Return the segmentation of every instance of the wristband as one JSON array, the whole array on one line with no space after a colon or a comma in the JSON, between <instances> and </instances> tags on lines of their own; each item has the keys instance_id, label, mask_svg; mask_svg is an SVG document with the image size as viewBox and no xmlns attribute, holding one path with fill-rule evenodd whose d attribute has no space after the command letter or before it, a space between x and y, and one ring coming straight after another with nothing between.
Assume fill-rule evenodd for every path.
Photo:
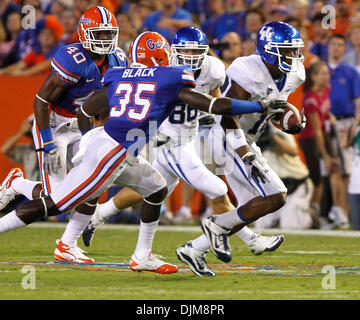
<instances>
[{"instance_id":1,"label":"wristband","mask_svg":"<svg viewBox=\"0 0 360 320\"><path fill-rule=\"evenodd\" d=\"M226 140L233 149L234 150L242 146L247 145L247 141L243 130L241 129L237 129L233 130L226 130Z\"/></svg>"},{"instance_id":2,"label":"wristband","mask_svg":"<svg viewBox=\"0 0 360 320\"><path fill-rule=\"evenodd\" d=\"M45 153L55 148L56 147L55 142L53 139L50 128L46 128L39 131L43 144Z\"/></svg>"},{"instance_id":3,"label":"wristband","mask_svg":"<svg viewBox=\"0 0 360 320\"><path fill-rule=\"evenodd\" d=\"M244 114L250 113L263 112L263 108L259 102L257 101L240 100L236 99L230 99L232 103L232 106L231 115L235 115Z\"/></svg>"},{"instance_id":4,"label":"wristband","mask_svg":"<svg viewBox=\"0 0 360 320\"><path fill-rule=\"evenodd\" d=\"M80 107L81 112L88 118L92 118L92 116L91 116L84 111L82 105Z\"/></svg>"}]
</instances>

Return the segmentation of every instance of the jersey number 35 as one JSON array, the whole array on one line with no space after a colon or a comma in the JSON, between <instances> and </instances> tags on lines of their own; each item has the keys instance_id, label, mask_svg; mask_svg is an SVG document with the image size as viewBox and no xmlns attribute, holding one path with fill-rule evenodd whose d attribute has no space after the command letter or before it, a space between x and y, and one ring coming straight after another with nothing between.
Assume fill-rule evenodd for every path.
<instances>
[{"instance_id":1,"label":"jersey number 35","mask_svg":"<svg viewBox=\"0 0 360 320\"><path fill-rule=\"evenodd\" d=\"M156 83L148 82L138 82L135 89L131 82L119 82L114 95L118 97L118 104L112 107L110 113L110 117L117 118L122 116L126 113L127 118L132 121L136 121L140 122L146 119L150 111L152 106L152 102L151 98L143 95L144 93L149 94L154 94L156 91Z\"/></svg>"}]
</instances>

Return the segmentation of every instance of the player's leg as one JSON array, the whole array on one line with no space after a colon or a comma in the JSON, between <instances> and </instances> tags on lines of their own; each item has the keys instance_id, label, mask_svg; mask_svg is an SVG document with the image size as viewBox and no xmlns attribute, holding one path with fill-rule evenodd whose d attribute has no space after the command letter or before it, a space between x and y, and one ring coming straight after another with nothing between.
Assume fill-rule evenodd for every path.
<instances>
[{"instance_id":1,"label":"player's leg","mask_svg":"<svg viewBox=\"0 0 360 320\"><path fill-rule=\"evenodd\" d=\"M177 224L185 224L193 222L193 218L191 210L191 203L194 195L196 191L194 188L185 183L182 183L181 188L182 201L180 209L176 212L175 216L174 221Z\"/></svg>"},{"instance_id":2,"label":"player's leg","mask_svg":"<svg viewBox=\"0 0 360 320\"><path fill-rule=\"evenodd\" d=\"M116 183L133 189L143 196L143 202L140 215L140 225L138 239L136 247L130 261L130 269L134 271L150 271L162 274L172 273L177 272L178 268L174 265L165 262L155 257L152 253L152 244L159 221L160 213L160 209L163 202L168 193L165 179L157 170L152 167L150 163L140 156L135 158L133 157L128 164L132 169L125 172L126 174L121 175L116 179Z\"/></svg>"},{"instance_id":3,"label":"player's leg","mask_svg":"<svg viewBox=\"0 0 360 320\"><path fill-rule=\"evenodd\" d=\"M54 256L55 260L64 262L87 263L93 263L96 261L92 258L90 258L85 255L86 252L80 249L77 244L77 240L81 235L84 229L89 222L93 213L94 213L98 198L88 201L77 206L70 216L69 222L67 224L64 232L60 239L56 240L56 247L54 251Z\"/></svg>"},{"instance_id":4,"label":"player's leg","mask_svg":"<svg viewBox=\"0 0 360 320\"><path fill-rule=\"evenodd\" d=\"M270 182L266 183L256 183L246 175L245 165L237 154L229 152L224 145L224 143L220 143L223 148L221 152L225 153L225 170L228 181L237 198L238 202L243 205L222 215L214 216L204 220L202 227L210 242L211 247L222 261L231 261L231 255L230 246L227 235L228 236L241 230L244 226L269 213L276 211L284 205L286 200L286 189L281 180L267 165L257 148L252 146L253 152L256 153L263 166L267 166L268 171L267 175ZM272 248L276 248L283 240L283 236L275 236L271 241L270 246L273 241L277 244ZM214 248L216 242L222 238L221 245L218 249ZM265 239L258 238L261 242ZM252 199L247 202L246 199Z\"/></svg>"},{"instance_id":5,"label":"player's leg","mask_svg":"<svg viewBox=\"0 0 360 320\"><path fill-rule=\"evenodd\" d=\"M32 181L24 178L22 171L18 168L13 168L9 173L0 186L0 210L4 209L15 197L17 195L23 195L30 200L35 199L40 197L42 186L40 181ZM36 121L34 119L32 131L33 135L35 148L38 152L38 157L39 161L43 156L43 152L39 151L43 148L39 133L37 129Z\"/></svg>"},{"instance_id":6,"label":"player's leg","mask_svg":"<svg viewBox=\"0 0 360 320\"><path fill-rule=\"evenodd\" d=\"M54 258L59 261L80 262L92 263L94 260L85 256L83 251L77 246L77 241L86 225L88 224L95 209L97 201L95 199L93 204L89 202L85 204L81 204L72 210L69 221L61 238L56 240L56 246L54 252ZM74 119L70 119L70 122L54 131L54 138L58 147L60 150L62 158L61 163L63 164L58 173L49 175L49 183L47 186L47 190L55 189L63 179L64 176L67 170L71 170L74 166L71 160L78 151L81 135L77 128L72 129L75 123Z\"/></svg>"},{"instance_id":7,"label":"player's leg","mask_svg":"<svg viewBox=\"0 0 360 320\"><path fill-rule=\"evenodd\" d=\"M3 181L0 186L0 210L5 209L12 200L14 200L17 195L22 195L30 200L38 198L42 188L41 182L32 181L24 178L23 173L20 168L12 168L6 177Z\"/></svg>"},{"instance_id":8,"label":"player's leg","mask_svg":"<svg viewBox=\"0 0 360 320\"><path fill-rule=\"evenodd\" d=\"M92 240L96 229L104 223L104 221L120 211L133 206L141 204L143 201L143 196L140 189L142 184L149 184L150 179L146 178L146 175L153 175L152 179L154 182L150 182L150 185L154 183L158 179L158 172L165 178L168 189L168 195L172 192L179 181L177 176L167 170L155 160L152 167L156 170L149 169L149 164L144 165L143 158L139 156L140 161L138 160L132 159L132 164L127 162L124 169L119 177L114 182L115 185L126 186L113 197L103 204L98 205L94 214L91 218L90 223L85 228L83 232L83 241L86 246L90 246ZM142 169L144 176L143 181L139 181L138 174ZM142 191L147 194L146 190ZM147 169L148 173L143 169ZM130 182L134 180L134 184Z\"/></svg>"}]
</instances>

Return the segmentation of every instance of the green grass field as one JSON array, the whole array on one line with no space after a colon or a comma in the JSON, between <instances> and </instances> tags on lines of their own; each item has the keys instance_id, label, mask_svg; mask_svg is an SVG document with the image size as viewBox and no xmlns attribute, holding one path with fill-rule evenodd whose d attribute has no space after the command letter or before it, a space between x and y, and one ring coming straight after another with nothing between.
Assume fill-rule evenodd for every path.
<instances>
[{"instance_id":1,"label":"green grass field","mask_svg":"<svg viewBox=\"0 0 360 320\"><path fill-rule=\"evenodd\" d=\"M178 273L169 275L159 275L149 272L133 273L128 268L128 262L137 242L137 226L107 225L98 230L88 254L96 260L95 264L82 265L54 263L52 256L55 246L55 240L61 237L65 224L38 223L28 227L0 235L0 300L33 299L96 299L147 300L215 300L290 299L360 299L360 234L341 232L337 235L318 235L318 232L307 232L303 234L285 234L285 241L276 252L254 256L236 236L231 238L233 260L228 264L221 264L210 251L207 256L207 262L218 276L212 278L197 277L177 260L175 248L200 234L200 228L195 227L171 229L161 226L156 235L153 248L155 253L163 256L165 260L176 264L181 267ZM34 267L36 289L23 289L22 282L27 275L21 272L23 267L30 265ZM334 266L336 282L329 282L323 269L325 265ZM332 283L336 288L322 287L323 283L328 284ZM83 248L82 239L78 244Z\"/></svg>"}]
</instances>

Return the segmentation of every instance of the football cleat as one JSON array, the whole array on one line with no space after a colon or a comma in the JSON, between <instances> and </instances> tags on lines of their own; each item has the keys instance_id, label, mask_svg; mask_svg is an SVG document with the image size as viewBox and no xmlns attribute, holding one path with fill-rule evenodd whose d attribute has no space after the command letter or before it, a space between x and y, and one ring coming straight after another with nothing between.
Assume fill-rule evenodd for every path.
<instances>
[{"instance_id":1,"label":"football cleat","mask_svg":"<svg viewBox=\"0 0 360 320\"><path fill-rule=\"evenodd\" d=\"M18 193L13 189L11 185L13 180L20 177L23 177L23 172L18 168L13 168L9 173L0 186L0 210L4 209L9 203L9 202L13 200Z\"/></svg>"},{"instance_id":2,"label":"football cleat","mask_svg":"<svg viewBox=\"0 0 360 320\"><path fill-rule=\"evenodd\" d=\"M133 271L139 272L144 271L148 271L157 273L162 274L168 274L175 273L178 271L178 267L174 265L165 262L156 257L151 251L150 254L146 257L140 260L134 255L132 255L130 262L130 269Z\"/></svg>"},{"instance_id":3,"label":"football cleat","mask_svg":"<svg viewBox=\"0 0 360 320\"><path fill-rule=\"evenodd\" d=\"M205 258L206 252L201 251L193 248L191 240L182 246L177 249L176 252L178 259L187 265L195 275L200 276L216 276L208 267Z\"/></svg>"},{"instance_id":4,"label":"football cleat","mask_svg":"<svg viewBox=\"0 0 360 320\"><path fill-rule=\"evenodd\" d=\"M90 258L84 255L85 251L76 246L71 247L65 244L59 239L56 242L57 245L54 252L54 256L55 260L60 262L81 263L93 263L96 261L92 258Z\"/></svg>"},{"instance_id":5,"label":"football cleat","mask_svg":"<svg viewBox=\"0 0 360 320\"><path fill-rule=\"evenodd\" d=\"M83 242L85 246L89 247L90 245L95 232L96 228L92 223L91 221L90 221L83 231L82 236Z\"/></svg>"},{"instance_id":6,"label":"football cleat","mask_svg":"<svg viewBox=\"0 0 360 320\"><path fill-rule=\"evenodd\" d=\"M104 224L104 220L99 216L98 212L98 208L99 206L98 205L96 209L91 219L91 220L85 228L82 234L83 241L85 246L90 246L90 245L96 229L103 224Z\"/></svg>"},{"instance_id":7,"label":"football cleat","mask_svg":"<svg viewBox=\"0 0 360 320\"><path fill-rule=\"evenodd\" d=\"M218 259L224 262L231 262L232 257L229 239L229 234L231 230L222 227L218 225L214 222L215 218L214 216L210 216L210 217L203 219L201 223L201 227L204 233L209 241L211 249Z\"/></svg>"},{"instance_id":8,"label":"football cleat","mask_svg":"<svg viewBox=\"0 0 360 320\"><path fill-rule=\"evenodd\" d=\"M264 251L270 252L275 251L281 244L284 240L284 236L282 235L266 236L257 235L256 237L249 242L248 246L251 252L255 254L256 255L261 255Z\"/></svg>"}]
</instances>

